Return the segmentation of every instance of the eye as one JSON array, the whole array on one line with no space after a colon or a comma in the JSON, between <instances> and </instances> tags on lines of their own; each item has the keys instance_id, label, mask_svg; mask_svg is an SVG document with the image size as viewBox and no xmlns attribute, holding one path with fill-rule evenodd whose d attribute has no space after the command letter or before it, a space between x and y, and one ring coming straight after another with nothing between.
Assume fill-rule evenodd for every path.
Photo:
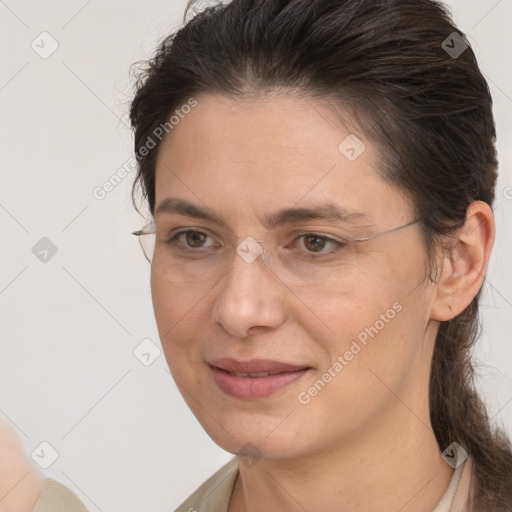
<instances>
[{"instance_id":1,"label":"eye","mask_svg":"<svg viewBox=\"0 0 512 512\"><path fill-rule=\"evenodd\" d=\"M295 241L301 240L303 245L307 252L319 254L330 252L334 252L336 249L340 249L346 246L344 242L332 239L332 238L321 235L314 233L305 233L296 238ZM323 249L330 247L334 250L332 251L327 251Z\"/></svg>"},{"instance_id":2,"label":"eye","mask_svg":"<svg viewBox=\"0 0 512 512\"><path fill-rule=\"evenodd\" d=\"M204 245L205 241L210 237L205 233L199 231L193 230L183 230L178 232L170 239L169 243L173 244L173 243L177 242L183 247L187 249L197 249L207 247L211 247L215 244Z\"/></svg>"}]
</instances>

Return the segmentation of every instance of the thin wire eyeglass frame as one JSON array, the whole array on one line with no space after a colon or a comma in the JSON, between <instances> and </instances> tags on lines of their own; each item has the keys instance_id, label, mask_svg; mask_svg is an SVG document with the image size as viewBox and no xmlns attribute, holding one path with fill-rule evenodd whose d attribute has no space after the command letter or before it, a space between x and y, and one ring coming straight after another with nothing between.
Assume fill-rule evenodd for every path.
<instances>
[{"instance_id":1,"label":"thin wire eyeglass frame","mask_svg":"<svg viewBox=\"0 0 512 512\"><path fill-rule=\"evenodd\" d=\"M375 233L367 237L360 238L354 239L350 239L351 242L366 242L374 239L381 236L399 231L405 228L423 221L423 219L419 218L400 226L386 230ZM145 257L150 264L152 262L151 258L147 253L146 249L143 244L141 237L147 235L156 235L156 225L154 221L152 221L140 230L132 232L132 234L138 237L143 252Z\"/></svg>"}]
</instances>

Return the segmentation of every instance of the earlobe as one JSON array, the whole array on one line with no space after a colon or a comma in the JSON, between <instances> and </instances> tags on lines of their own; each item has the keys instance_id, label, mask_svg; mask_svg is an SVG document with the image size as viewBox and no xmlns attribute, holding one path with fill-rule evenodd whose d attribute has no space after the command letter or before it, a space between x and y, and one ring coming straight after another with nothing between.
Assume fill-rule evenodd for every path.
<instances>
[{"instance_id":1,"label":"earlobe","mask_svg":"<svg viewBox=\"0 0 512 512\"><path fill-rule=\"evenodd\" d=\"M495 228L492 210L487 203L480 201L475 201L467 208L465 224L451 237L456 239L443 249L442 269L437 285L436 295L431 310L431 319L439 321L447 321L458 315L469 305L483 284L495 236Z\"/></svg>"}]
</instances>

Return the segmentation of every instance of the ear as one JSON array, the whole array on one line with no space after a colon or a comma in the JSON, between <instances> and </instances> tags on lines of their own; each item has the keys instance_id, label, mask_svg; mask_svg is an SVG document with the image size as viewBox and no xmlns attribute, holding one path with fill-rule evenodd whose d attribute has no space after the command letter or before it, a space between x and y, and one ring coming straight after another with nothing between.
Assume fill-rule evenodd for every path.
<instances>
[{"instance_id":1,"label":"ear","mask_svg":"<svg viewBox=\"0 0 512 512\"><path fill-rule=\"evenodd\" d=\"M444 248L441 264L441 274L437 282L435 297L431 309L431 320L446 321L455 317L467 307L478 292L483 283L495 237L495 227L492 209L487 203L480 201L475 201L467 207L465 224L454 234L455 239L449 248Z\"/></svg>"}]
</instances>

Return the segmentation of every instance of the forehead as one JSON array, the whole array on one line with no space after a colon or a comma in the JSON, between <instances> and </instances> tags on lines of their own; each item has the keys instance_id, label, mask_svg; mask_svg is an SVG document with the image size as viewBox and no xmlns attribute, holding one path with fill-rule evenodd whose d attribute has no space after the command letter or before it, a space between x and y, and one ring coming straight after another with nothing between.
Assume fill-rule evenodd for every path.
<instances>
[{"instance_id":1,"label":"forehead","mask_svg":"<svg viewBox=\"0 0 512 512\"><path fill-rule=\"evenodd\" d=\"M311 202L334 202L349 210L362 210L367 214L388 216L396 221L398 215L406 219L407 200L383 180L377 171L380 159L376 147L362 134L339 120L330 108L314 100L281 94L242 98L236 98L213 94L196 96L197 105L186 114L164 138L159 149L156 170L156 207L169 196L206 204L211 208L244 217L253 213Z\"/></svg>"}]
</instances>

